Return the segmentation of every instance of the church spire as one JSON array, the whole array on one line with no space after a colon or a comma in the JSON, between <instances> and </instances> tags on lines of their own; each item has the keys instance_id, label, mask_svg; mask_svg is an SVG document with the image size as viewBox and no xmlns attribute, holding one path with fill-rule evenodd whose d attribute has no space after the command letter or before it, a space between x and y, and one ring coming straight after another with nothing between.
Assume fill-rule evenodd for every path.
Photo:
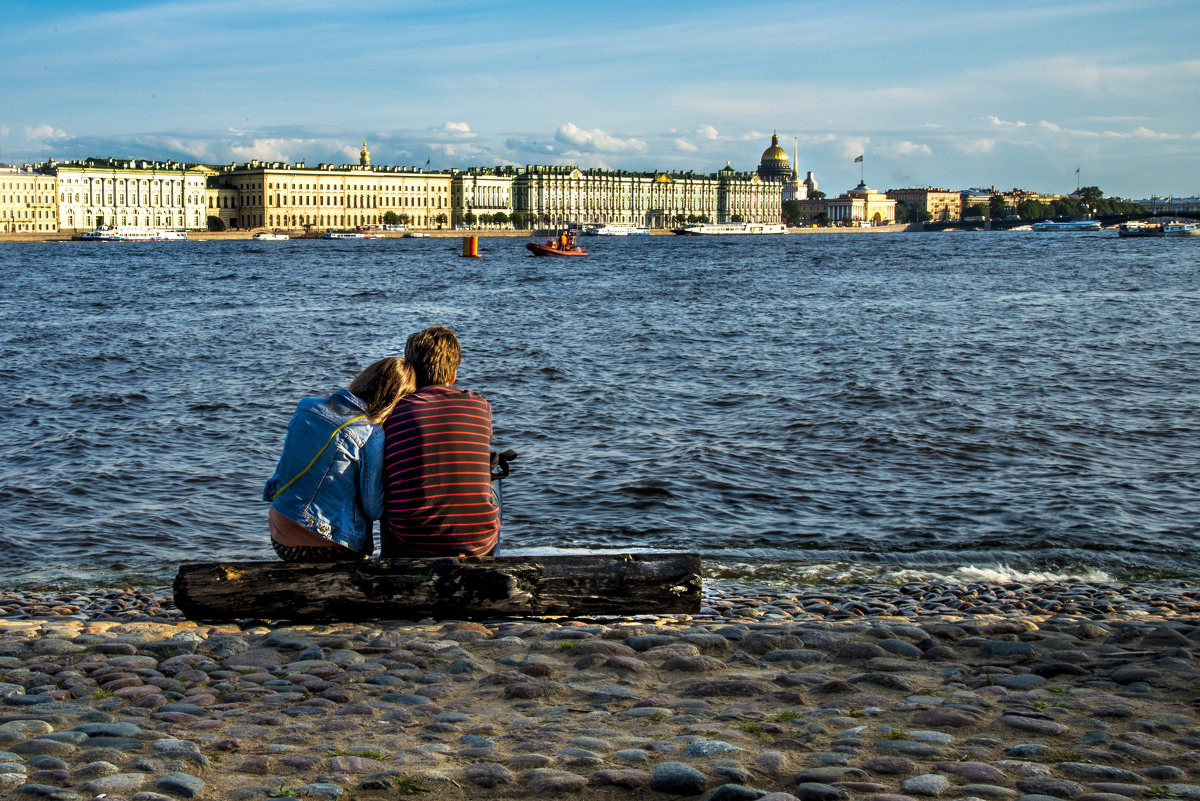
<instances>
[{"instance_id":1,"label":"church spire","mask_svg":"<svg viewBox=\"0 0 1200 801\"><path fill-rule=\"evenodd\" d=\"M363 148L360 154L360 166L365 167L370 167L370 154L367 148L366 140L364 136L363 143Z\"/></svg>"}]
</instances>

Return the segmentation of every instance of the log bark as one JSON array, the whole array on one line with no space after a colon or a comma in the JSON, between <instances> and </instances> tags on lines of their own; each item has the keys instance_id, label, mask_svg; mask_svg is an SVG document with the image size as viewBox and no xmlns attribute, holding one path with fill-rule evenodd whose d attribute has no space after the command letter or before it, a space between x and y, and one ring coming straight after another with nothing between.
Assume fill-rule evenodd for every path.
<instances>
[{"instance_id":1,"label":"log bark","mask_svg":"<svg viewBox=\"0 0 1200 801\"><path fill-rule=\"evenodd\" d=\"M418 559L386 559L329 563L241 562L183 563L174 582L174 603L190 620L213 621L253 618L299 620L346 620L605 615L692 613L699 611L701 586L699 554L692 553L633 553L597 555L548 555Z\"/></svg>"}]
</instances>

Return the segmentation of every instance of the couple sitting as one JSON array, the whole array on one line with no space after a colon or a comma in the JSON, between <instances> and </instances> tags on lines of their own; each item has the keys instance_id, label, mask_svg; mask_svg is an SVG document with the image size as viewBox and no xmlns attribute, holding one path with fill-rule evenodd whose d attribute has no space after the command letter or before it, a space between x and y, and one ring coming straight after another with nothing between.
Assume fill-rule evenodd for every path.
<instances>
[{"instance_id":1,"label":"couple sitting","mask_svg":"<svg viewBox=\"0 0 1200 801\"><path fill-rule=\"evenodd\" d=\"M280 462L264 490L264 500L270 501L269 524L273 548L284 561L315 562L364 559L371 556L373 520L380 520L381 557L483 556L495 552L500 528L499 480L493 485L491 470L491 408L482 395L453 387L461 357L460 343L450 329L433 326L408 337L404 358L388 357L370 364L349 385L326 398L302 399L289 425Z\"/></svg>"}]
</instances>

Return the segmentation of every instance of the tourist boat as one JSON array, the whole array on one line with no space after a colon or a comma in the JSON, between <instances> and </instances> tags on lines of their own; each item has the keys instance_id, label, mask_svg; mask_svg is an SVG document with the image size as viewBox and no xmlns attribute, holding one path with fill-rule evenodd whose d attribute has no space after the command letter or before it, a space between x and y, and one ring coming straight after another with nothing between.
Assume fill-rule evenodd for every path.
<instances>
[{"instance_id":1,"label":"tourist boat","mask_svg":"<svg viewBox=\"0 0 1200 801\"><path fill-rule=\"evenodd\" d=\"M535 256L555 256L562 257L585 256L589 255L585 247L578 245L574 233L561 233L556 237L548 239L543 242L530 242L525 246Z\"/></svg>"},{"instance_id":2,"label":"tourist boat","mask_svg":"<svg viewBox=\"0 0 1200 801\"><path fill-rule=\"evenodd\" d=\"M92 231L81 234L73 238L80 241L182 241L187 240L186 230L180 229L162 229L144 226L134 226L120 225L118 226L102 226Z\"/></svg>"},{"instance_id":3,"label":"tourist boat","mask_svg":"<svg viewBox=\"0 0 1200 801\"><path fill-rule=\"evenodd\" d=\"M674 229L674 233L684 235L746 235L787 234L787 226L783 223L703 223Z\"/></svg>"},{"instance_id":4,"label":"tourist boat","mask_svg":"<svg viewBox=\"0 0 1200 801\"><path fill-rule=\"evenodd\" d=\"M1163 235L1171 237L1182 236L1200 236L1200 223L1194 222L1172 221L1162 224Z\"/></svg>"},{"instance_id":5,"label":"tourist boat","mask_svg":"<svg viewBox=\"0 0 1200 801\"><path fill-rule=\"evenodd\" d=\"M290 238L288 234L275 232L258 232L253 235L252 239L257 240L267 240L272 241L289 240Z\"/></svg>"},{"instance_id":6,"label":"tourist boat","mask_svg":"<svg viewBox=\"0 0 1200 801\"><path fill-rule=\"evenodd\" d=\"M430 238L430 234L423 232L409 232L404 234L404 238Z\"/></svg>"},{"instance_id":7,"label":"tourist boat","mask_svg":"<svg viewBox=\"0 0 1200 801\"><path fill-rule=\"evenodd\" d=\"M1118 225L1118 237L1160 237L1164 235L1164 227L1160 224L1153 224L1140 221L1129 221Z\"/></svg>"},{"instance_id":8,"label":"tourist boat","mask_svg":"<svg viewBox=\"0 0 1200 801\"><path fill-rule=\"evenodd\" d=\"M384 238L383 233L365 231L367 232L356 231L352 232L346 231L331 231L322 235L321 239L380 239Z\"/></svg>"},{"instance_id":9,"label":"tourist boat","mask_svg":"<svg viewBox=\"0 0 1200 801\"><path fill-rule=\"evenodd\" d=\"M1097 220L1076 220L1059 222L1048 220L1032 224L1032 230L1041 232L1054 231L1097 231L1101 230L1101 223Z\"/></svg>"},{"instance_id":10,"label":"tourist boat","mask_svg":"<svg viewBox=\"0 0 1200 801\"><path fill-rule=\"evenodd\" d=\"M628 223L608 223L585 229L583 233L590 236L615 236L638 235L649 235L649 228L638 226Z\"/></svg>"}]
</instances>

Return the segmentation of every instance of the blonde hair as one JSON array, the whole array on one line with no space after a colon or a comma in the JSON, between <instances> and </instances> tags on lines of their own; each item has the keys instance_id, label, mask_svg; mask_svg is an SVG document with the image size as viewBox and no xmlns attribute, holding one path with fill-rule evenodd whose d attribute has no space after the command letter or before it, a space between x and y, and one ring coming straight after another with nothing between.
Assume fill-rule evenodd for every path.
<instances>
[{"instance_id":1,"label":"blonde hair","mask_svg":"<svg viewBox=\"0 0 1200 801\"><path fill-rule=\"evenodd\" d=\"M433 385L444 385L452 383L461 360L461 347L457 338L451 330L442 326L431 326L409 336L405 346L405 357L415 371L418 388Z\"/></svg>"},{"instance_id":2,"label":"blonde hair","mask_svg":"<svg viewBox=\"0 0 1200 801\"><path fill-rule=\"evenodd\" d=\"M349 391L361 399L367 407L368 415L373 423L384 424L399 401L416 390L416 376L411 366L401 357L392 356L380 359L369 365L359 373L349 385Z\"/></svg>"}]
</instances>

